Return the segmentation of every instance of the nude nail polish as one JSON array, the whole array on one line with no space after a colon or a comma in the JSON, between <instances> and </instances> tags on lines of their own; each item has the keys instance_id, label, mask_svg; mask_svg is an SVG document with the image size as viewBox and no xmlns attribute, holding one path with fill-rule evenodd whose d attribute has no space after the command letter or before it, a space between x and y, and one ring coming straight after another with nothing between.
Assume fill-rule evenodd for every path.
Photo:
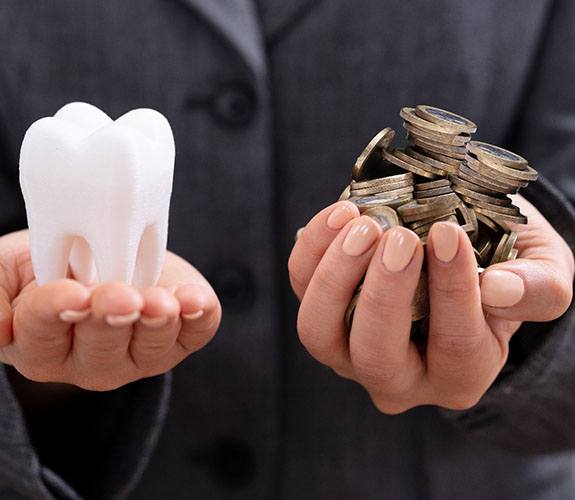
<instances>
[{"instance_id":1,"label":"nude nail polish","mask_svg":"<svg viewBox=\"0 0 575 500\"><path fill-rule=\"evenodd\" d=\"M90 313L90 309L80 310L82 311L70 310L66 310L62 311L59 315L60 320L64 322L71 323L76 323L80 322L84 320L88 317Z\"/></svg>"},{"instance_id":2,"label":"nude nail polish","mask_svg":"<svg viewBox=\"0 0 575 500\"><path fill-rule=\"evenodd\" d=\"M121 327L130 325L137 321L140 317L140 311L136 311L130 314L122 315L107 315L105 319L108 324L113 327Z\"/></svg>"},{"instance_id":3,"label":"nude nail polish","mask_svg":"<svg viewBox=\"0 0 575 500\"><path fill-rule=\"evenodd\" d=\"M387 270L391 272L401 272L408 266L412 259L416 250L419 239L414 233L404 228L398 227L394 227L388 231L387 239L382 257L382 261Z\"/></svg>"},{"instance_id":4,"label":"nude nail polish","mask_svg":"<svg viewBox=\"0 0 575 500\"><path fill-rule=\"evenodd\" d=\"M364 254L377 240L380 234L380 229L374 221L367 217L360 217L353 225L349 231L342 245L343 252L349 256L355 257Z\"/></svg>"},{"instance_id":5,"label":"nude nail polish","mask_svg":"<svg viewBox=\"0 0 575 500\"><path fill-rule=\"evenodd\" d=\"M432 228L432 243L434 253L437 259L444 263L448 263L452 261L457 254L459 247L459 232L455 224L449 223L437 223Z\"/></svg>"},{"instance_id":6,"label":"nude nail polish","mask_svg":"<svg viewBox=\"0 0 575 500\"><path fill-rule=\"evenodd\" d=\"M346 203L335 208L329 216L327 220L327 225L330 229L334 230L338 230L342 228L353 218L355 214L353 208L350 204Z\"/></svg>"},{"instance_id":7,"label":"nude nail polish","mask_svg":"<svg viewBox=\"0 0 575 500\"><path fill-rule=\"evenodd\" d=\"M524 283L521 277L512 272L500 270L492 270L484 273L481 280L481 296L483 304L494 307L511 307L519 303L523 297L525 290Z\"/></svg>"}]
</instances>

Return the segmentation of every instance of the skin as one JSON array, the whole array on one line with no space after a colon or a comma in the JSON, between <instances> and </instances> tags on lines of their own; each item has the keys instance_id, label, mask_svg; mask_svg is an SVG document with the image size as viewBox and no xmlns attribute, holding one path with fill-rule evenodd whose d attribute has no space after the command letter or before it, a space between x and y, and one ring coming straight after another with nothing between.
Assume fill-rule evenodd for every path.
<instances>
[{"instance_id":1,"label":"skin","mask_svg":"<svg viewBox=\"0 0 575 500\"><path fill-rule=\"evenodd\" d=\"M112 390L139 379L165 373L208 343L215 334L221 320L221 308L215 293L203 276L187 262L171 252L167 252L164 267L157 286L141 290L116 281L87 287L70 277L38 287L35 282L28 247L28 231L20 231L0 238L0 362L10 365L27 379L38 382L59 382L94 391ZM60 319L60 313L69 310L83 313L71 322Z\"/></svg>"},{"instance_id":2,"label":"skin","mask_svg":"<svg viewBox=\"0 0 575 500\"><path fill-rule=\"evenodd\" d=\"M434 405L451 409L467 409L475 405L492 384L507 360L510 339L524 321L550 321L564 314L571 303L574 268L573 254L564 240L531 204L517 195L514 201L530 219L528 225L512 225L511 229L519 234L517 245L519 256L517 260L491 266L486 273L495 270L511 271L522 279L525 291L519 302L511 307L491 307L482 304L481 282L471 244L466 234L458 227L458 249L452 262L444 263L434 255L434 240L439 232L436 224L431 230L426 250L418 241L414 254L406 268L399 272L390 272L382 262L382 253L392 230L411 238L407 228L395 228L385 233L381 231L372 246L360 256L346 256L341 245L360 214L350 201L339 202L319 212L308 224L293 248L288 264L292 288L301 302L298 317L298 332L301 342L315 359L331 368L341 376L356 381L366 389L377 408L387 414L396 414L421 405ZM411 304L426 251L429 277L430 321L428 344L421 353L410 339ZM351 331L347 331L344 320L345 311L357 285L365 274L365 282L357 306ZM336 207L349 204L347 223L340 229L331 229L326 222Z\"/></svg>"}]
</instances>

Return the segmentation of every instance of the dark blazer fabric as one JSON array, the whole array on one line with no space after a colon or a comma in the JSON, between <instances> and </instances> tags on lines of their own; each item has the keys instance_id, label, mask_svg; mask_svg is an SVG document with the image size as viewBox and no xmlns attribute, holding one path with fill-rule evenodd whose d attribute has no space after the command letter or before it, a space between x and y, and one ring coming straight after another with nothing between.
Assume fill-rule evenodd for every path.
<instances>
[{"instance_id":1,"label":"dark blazer fabric","mask_svg":"<svg viewBox=\"0 0 575 500\"><path fill-rule=\"evenodd\" d=\"M575 498L574 454L575 440L575 316L573 309L554 323L527 324L514 336L508 366L477 406L468 411L452 412L425 406L394 417L381 414L373 406L364 390L313 361L298 342L295 327L297 304L289 289L286 265L296 229L337 198L361 149L376 132L387 125L401 131L400 107L428 103L468 116L479 125L478 139L506 146L526 157L544 176L524 193L575 248L575 214L569 200L575 200L575 57L575 3L564 0L457 1L341 0L254 1L249 0L103 0L95 2L3 0L0 7L0 234L25 227L26 221L18 186L17 157L25 129L35 120L76 99L93 103L115 118L135 107L152 107L167 115L175 132L177 154L168 247L192 262L213 284L225 309L222 326L213 342L167 375L135 383L106 394L83 393L65 403L25 412L14 392L20 377L8 368L0 370L0 499L232 499L561 500Z\"/></svg>"}]
</instances>

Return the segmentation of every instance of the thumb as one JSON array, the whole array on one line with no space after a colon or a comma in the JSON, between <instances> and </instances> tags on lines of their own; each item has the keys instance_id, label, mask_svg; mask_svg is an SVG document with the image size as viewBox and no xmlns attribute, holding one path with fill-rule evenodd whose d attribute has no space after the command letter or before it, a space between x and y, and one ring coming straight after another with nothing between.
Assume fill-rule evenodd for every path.
<instances>
[{"instance_id":1,"label":"thumb","mask_svg":"<svg viewBox=\"0 0 575 500\"><path fill-rule=\"evenodd\" d=\"M544 322L556 319L565 313L570 306L573 296L573 274L559 252L558 257L535 259L520 259L497 264L486 269L480 278L481 296L485 311L490 315L513 321L527 321Z\"/></svg>"}]
</instances>

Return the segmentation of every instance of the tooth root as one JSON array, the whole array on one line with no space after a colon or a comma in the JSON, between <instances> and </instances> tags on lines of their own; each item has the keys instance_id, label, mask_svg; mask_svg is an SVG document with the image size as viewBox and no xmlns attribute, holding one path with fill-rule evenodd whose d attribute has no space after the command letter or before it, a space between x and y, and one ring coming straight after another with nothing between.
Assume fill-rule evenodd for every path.
<instances>
[{"instance_id":1,"label":"tooth root","mask_svg":"<svg viewBox=\"0 0 575 500\"><path fill-rule=\"evenodd\" d=\"M138 288L145 288L154 285L157 281L161 272L164 260L164 255L166 247L167 233L167 228L163 227L167 224L167 216L165 222L158 222L151 225L147 226L143 233L139 244L136 265L133 282L133 285Z\"/></svg>"},{"instance_id":2,"label":"tooth root","mask_svg":"<svg viewBox=\"0 0 575 500\"><path fill-rule=\"evenodd\" d=\"M58 232L52 232L38 228L34 228L31 223L30 228L30 248L34 271L38 285L40 286L55 280L66 278L69 257L73 241L73 237L68 235L62 235ZM35 243L36 239L41 242L41 246Z\"/></svg>"},{"instance_id":3,"label":"tooth root","mask_svg":"<svg viewBox=\"0 0 575 500\"><path fill-rule=\"evenodd\" d=\"M100 282L115 281L121 281L127 283L132 283L135 267L138 238L130 235L130 231L126 231L125 235L116 237L100 238L96 241L89 241L90 245L93 250L94 259Z\"/></svg>"},{"instance_id":4,"label":"tooth root","mask_svg":"<svg viewBox=\"0 0 575 500\"><path fill-rule=\"evenodd\" d=\"M75 279L87 285L97 282L97 275L92 251L85 238L78 236L74 240L70 256L70 266L74 275Z\"/></svg>"}]
</instances>

